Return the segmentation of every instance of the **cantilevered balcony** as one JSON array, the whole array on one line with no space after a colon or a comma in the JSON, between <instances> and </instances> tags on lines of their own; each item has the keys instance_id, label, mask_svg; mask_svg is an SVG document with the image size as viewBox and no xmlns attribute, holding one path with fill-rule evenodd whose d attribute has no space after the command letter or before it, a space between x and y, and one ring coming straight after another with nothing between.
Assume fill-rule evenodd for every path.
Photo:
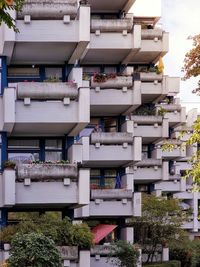
<instances>
[{"instance_id":1,"label":"cantilevered balcony","mask_svg":"<svg viewBox=\"0 0 200 267\"><path fill-rule=\"evenodd\" d=\"M152 62L156 63L160 57L164 56L168 52L169 48L169 34L161 29L141 29L141 43L140 50L134 55L130 55L123 63L127 63L127 59L130 63L147 64L151 62ZM138 25L136 25L140 27L142 26Z\"/></svg>"},{"instance_id":2,"label":"cantilevered balcony","mask_svg":"<svg viewBox=\"0 0 200 267\"><path fill-rule=\"evenodd\" d=\"M176 77L170 77L160 74L155 73L157 72L140 72L140 81L135 81L134 83L134 87L136 88L140 88L141 93L142 103L147 103L152 102L156 103L156 102L165 98L168 94L172 94L173 95L179 93L180 85L180 78Z\"/></svg>"},{"instance_id":3,"label":"cantilevered balcony","mask_svg":"<svg viewBox=\"0 0 200 267\"><path fill-rule=\"evenodd\" d=\"M90 137L83 137L75 144L71 146L68 150L68 157L71 162L77 161L78 162L82 162L83 166L90 167L115 167L126 166L130 164L133 164L141 159L141 138L137 137L133 138L131 134L114 132L116 133L103 133L92 133Z\"/></svg>"},{"instance_id":4,"label":"cantilevered balcony","mask_svg":"<svg viewBox=\"0 0 200 267\"><path fill-rule=\"evenodd\" d=\"M120 12L123 11L128 12L131 7L134 4L135 0L116 0L113 2L112 2L105 0L100 0L102 1L96 0L90 0L88 1L93 13L115 13L115 14Z\"/></svg>"},{"instance_id":5,"label":"cantilevered balcony","mask_svg":"<svg viewBox=\"0 0 200 267\"><path fill-rule=\"evenodd\" d=\"M170 127L174 127L182 124L186 122L186 108L181 106L180 104L160 104L155 106L157 106L157 110L158 112L161 108L164 112L164 117L168 119Z\"/></svg>"},{"instance_id":6,"label":"cantilevered balcony","mask_svg":"<svg viewBox=\"0 0 200 267\"><path fill-rule=\"evenodd\" d=\"M135 183L145 183L151 181L168 180L168 162L160 161L162 160L150 159L146 159L134 164L136 165L132 168L130 168L129 172L131 172L133 176L133 179Z\"/></svg>"},{"instance_id":7,"label":"cantilevered balcony","mask_svg":"<svg viewBox=\"0 0 200 267\"><path fill-rule=\"evenodd\" d=\"M126 114L129 113L138 107L141 103L141 96L140 91L134 88L133 81L133 76L117 76L113 78L110 78L104 82L98 82L95 80L95 76L91 77L90 94L91 112L92 116L98 115L110 115L114 116L122 114Z\"/></svg>"},{"instance_id":8,"label":"cantilevered balcony","mask_svg":"<svg viewBox=\"0 0 200 267\"><path fill-rule=\"evenodd\" d=\"M6 131L13 135L49 135L68 134L73 136L78 134L89 122L89 88L79 88L80 85L73 83L59 83L45 82L41 83L35 82L25 82L17 84L16 88L6 88L2 98L0 98L0 107L2 116L1 118L0 131Z\"/></svg>"},{"instance_id":9,"label":"cantilevered balcony","mask_svg":"<svg viewBox=\"0 0 200 267\"><path fill-rule=\"evenodd\" d=\"M67 1L62 0L57 3L51 2L51 3L44 1L27 1L21 13L12 15L16 18L16 26L20 31L16 33L4 26L1 27L2 35L3 37L0 42L0 50L0 54L7 56L9 62L16 64L63 64L67 61L72 64L81 57L87 46L90 40L90 6L80 6L78 10L77 0Z\"/></svg>"},{"instance_id":10,"label":"cantilevered balcony","mask_svg":"<svg viewBox=\"0 0 200 267\"><path fill-rule=\"evenodd\" d=\"M118 217L122 216L124 217L137 216L141 216L141 193L134 193L130 190L122 189L106 189L102 190L91 190L91 197L90 204L86 206L79 208L75 210L75 218L87 217L91 217L95 218L106 217L106 218L113 217Z\"/></svg>"},{"instance_id":11,"label":"cantilevered balcony","mask_svg":"<svg viewBox=\"0 0 200 267\"><path fill-rule=\"evenodd\" d=\"M154 188L157 192L157 190L163 192L176 192L174 193L178 192L182 192L186 191L186 180L182 178L178 179L177 181L177 179L164 181L159 182L155 184Z\"/></svg>"},{"instance_id":12,"label":"cantilevered balcony","mask_svg":"<svg viewBox=\"0 0 200 267\"><path fill-rule=\"evenodd\" d=\"M0 175L2 200L1 207L11 207L15 209L30 208L41 208L46 206L51 207L59 207L81 206L89 203L89 177L90 173L88 169L78 169L75 164L49 164L46 163L42 164L22 164L17 166L17 170L7 170L6 168L1 176Z\"/></svg>"},{"instance_id":13,"label":"cantilevered balcony","mask_svg":"<svg viewBox=\"0 0 200 267\"><path fill-rule=\"evenodd\" d=\"M156 144L154 149L152 152L153 157L159 159L164 158L162 159L171 160L179 160L186 157L186 147L182 142L172 139L168 139L170 140L160 142ZM173 144L174 147L171 149L163 149L163 145L166 143L169 144Z\"/></svg>"},{"instance_id":14,"label":"cantilevered balcony","mask_svg":"<svg viewBox=\"0 0 200 267\"><path fill-rule=\"evenodd\" d=\"M127 120L122 126L123 130L133 134L133 136L141 136L143 141L143 144L147 144L152 143L156 141L164 139L168 137L168 119L165 119L160 116L155 116L133 115L132 117L131 115L131 120Z\"/></svg>"}]
</instances>

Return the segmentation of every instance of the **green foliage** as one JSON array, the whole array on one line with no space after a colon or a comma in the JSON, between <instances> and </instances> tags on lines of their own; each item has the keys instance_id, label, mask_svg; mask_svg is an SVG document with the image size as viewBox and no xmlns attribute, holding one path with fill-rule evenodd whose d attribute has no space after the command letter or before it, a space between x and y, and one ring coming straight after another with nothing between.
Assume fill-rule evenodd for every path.
<instances>
[{"instance_id":1,"label":"green foliage","mask_svg":"<svg viewBox=\"0 0 200 267\"><path fill-rule=\"evenodd\" d=\"M8 0L1 0L0 5L0 27L2 23L5 23L8 27L13 29L16 32L18 32L18 30L15 25L15 21L11 16L9 13L9 10L21 11L22 5L23 7L24 0L16 0L12 1Z\"/></svg>"},{"instance_id":2,"label":"green foliage","mask_svg":"<svg viewBox=\"0 0 200 267\"><path fill-rule=\"evenodd\" d=\"M147 263L152 262L155 254L160 248L160 247L168 245L170 242L174 242L174 240L177 242L184 238L184 231L180 228L183 222L188 220L189 214L190 216L190 211L183 211L180 206L180 202L176 199L168 199L155 197L154 195L145 195L144 193L143 197L142 216L133 218L129 223L129 225L133 226L135 230L135 238L137 243L143 248L143 252L147 255Z\"/></svg>"},{"instance_id":3,"label":"green foliage","mask_svg":"<svg viewBox=\"0 0 200 267\"><path fill-rule=\"evenodd\" d=\"M160 107L158 111L158 115L164 117L164 116L167 112L167 110L161 107Z\"/></svg>"},{"instance_id":4,"label":"green foliage","mask_svg":"<svg viewBox=\"0 0 200 267\"><path fill-rule=\"evenodd\" d=\"M200 34L189 38L190 39L192 39L193 43L193 48L185 55L184 64L182 71L185 72L184 80L191 78L192 77L196 77L200 75L200 56L199 58L200 50ZM193 92L194 93L200 94L200 80L198 83L198 88L194 89Z\"/></svg>"},{"instance_id":5,"label":"green foliage","mask_svg":"<svg viewBox=\"0 0 200 267\"><path fill-rule=\"evenodd\" d=\"M3 165L5 169L10 169L14 170L16 166L16 163L10 160L8 160L4 162Z\"/></svg>"},{"instance_id":6,"label":"green foliage","mask_svg":"<svg viewBox=\"0 0 200 267\"><path fill-rule=\"evenodd\" d=\"M171 261L167 262L159 263L144 265L144 266L151 267L181 267L181 262L179 261Z\"/></svg>"},{"instance_id":7,"label":"green foliage","mask_svg":"<svg viewBox=\"0 0 200 267\"><path fill-rule=\"evenodd\" d=\"M63 220L60 219L51 214L46 214L36 219L34 215L34 221L31 219L26 219L15 225L10 225L6 227L1 231L0 236L1 241L5 243L10 243L15 235L18 233L23 234L35 233L39 233L51 239L59 246L64 246L62 245L71 246L78 246L83 249L88 249L92 246L93 242L93 236L88 226L85 224L72 225L72 223L66 218Z\"/></svg>"},{"instance_id":8,"label":"green foliage","mask_svg":"<svg viewBox=\"0 0 200 267\"><path fill-rule=\"evenodd\" d=\"M60 267L62 266L61 262L61 258L59 253L54 242L49 238L41 234L35 233L30 233L28 234L16 234L12 241L11 246L11 254L8 260L9 267L28 267L26 266L33 267Z\"/></svg>"},{"instance_id":9,"label":"green foliage","mask_svg":"<svg viewBox=\"0 0 200 267\"><path fill-rule=\"evenodd\" d=\"M181 263L181 267L195 267L200 266L200 240L194 240L192 241L188 240L185 242L173 244L170 248L170 259L179 260Z\"/></svg>"},{"instance_id":10,"label":"green foliage","mask_svg":"<svg viewBox=\"0 0 200 267\"><path fill-rule=\"evenodd\" d=\"M111 252L109 257L109 261L115 266L122 267L136 267L137 265L138 260L139 256L139 252L138 249L131 244L121 240L114 243L111 248Z\"/></svg>"},{"instance_id":11,"label":"green foliage","mask_svg":"<svg viewBox=\"0 0 200 267\"><path fill-rule=\"evenodd\" d=\"M150 105L143 105L139 107L139 109L138 107L134 113L134 115L145 116L155 116L156 114L155 106L154 105L150 106L152 105L148 106Z\"/></svg>"}]
</instances>

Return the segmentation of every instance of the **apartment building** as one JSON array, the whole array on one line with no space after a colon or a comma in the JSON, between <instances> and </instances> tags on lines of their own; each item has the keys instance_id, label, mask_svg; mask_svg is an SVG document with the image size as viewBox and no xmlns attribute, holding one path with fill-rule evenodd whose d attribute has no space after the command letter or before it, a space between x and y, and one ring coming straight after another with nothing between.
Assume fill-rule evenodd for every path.
<instances>
[{"instance_id":1,"label":"apartment building","mask_svg":"<svg viewBox=\"0 0 200 267\"><path fill-rule=\"evenodd\" d=\"M1 168L0 181L0 226L5 226L9 219L9 214L21 211L58 211L74 220L97 221L100 225L111 224L116 226L111 233L114 237L134 243L134 229L126 226L126 219L136 216L141 216L141 192L161 194L173 194L195 208L194 218L183 226L193 233L198 231L198 193L188 193L189 186L181 177L182 171L190 167L187 161L194 148L180 149L181 141L176 140L177 133L186 123L186 112L176 96L179 91L179 78L163 75L155 66L168 51L168 33L156 25L160 16L135 16L129 13L130 7L134 5L135 0L117 0L113 1L97 0L80 1L74 0L26 0L22 11L11 15L16 19L17 34L2 24L0 31L0 145L1 152L0 157ZM108 250L102 244L106 239L99 243L89 252L81 251L76 258L65 257L64 266L97 267L112 265L107 261ZM175 141L177 145L173 152L162 151L162 145L167 138ZM7 159L16 163L16 170L5 169L3 164ZM8 251L2 250L0 260L4 260L8 255ZM188 118L195 117L194 112ZM164 261L168 257L164 252Z\"/></svg>"}]
</instances>

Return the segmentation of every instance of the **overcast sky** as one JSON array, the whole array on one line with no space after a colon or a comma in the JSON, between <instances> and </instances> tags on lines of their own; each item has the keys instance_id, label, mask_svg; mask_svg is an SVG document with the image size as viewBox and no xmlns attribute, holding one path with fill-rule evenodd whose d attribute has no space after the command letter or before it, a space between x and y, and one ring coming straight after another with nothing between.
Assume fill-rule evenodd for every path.
<instances>
[{"instance_id":1,"label":"overcast sky","mask_svg":"<svg viewBox=\"0 0 200 267\"><path fill-rule=\"evenodd\" d=\"M187 51L189 51L192 46L191 40L187 40L187 37L193 35L200 33L200 0L136 0L132 10L135 15L145 15L160 14L160 10L162 6L162 18L160 22L162 23L162 28L170 33L170 49L168 54L164 57L165 69L165 74L172 76L183 76L181 69L183 65L184 56ZM180 96L181 101L183 105L190 109L194 107L198 107L200 113L200 96L197 96L191 93L192 89L196 88L197 83L198 79L191 79L181 83Z\"/></svg>"},{"instance_id":2,"label":"overcast sky","mask_svg":"<svg viewBox=\"0 0 200 267\"><path fill-rule=\"evenodd\" d=\"M174 76L183 76L183 73L181 73L181 69L183 65L184 56L187 51L192 47L192 42L186 38L189 36L194 35L200 33L200 0L162 0L162 19L161 21L165 30L170 32L170 49L169 53L165 57L165 73ZM181 82L181 91L180 96L183 106L187 104L187 108L198 107L200 112L200 96L197 96L191 93L192 89L198 87L196 86L198 79L191 79L185 82Z\"/></svg>"}]
</instances>

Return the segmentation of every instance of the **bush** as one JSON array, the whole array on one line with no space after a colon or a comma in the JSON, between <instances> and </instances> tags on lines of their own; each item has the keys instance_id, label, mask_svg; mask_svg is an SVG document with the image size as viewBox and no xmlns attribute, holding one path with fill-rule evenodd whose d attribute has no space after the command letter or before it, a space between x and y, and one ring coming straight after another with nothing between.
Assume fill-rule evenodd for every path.
<instances>
[{"instance_id":1,"label":"bush","mask_svg":"<svg viewBox=\"0 0 200 267\"><path fill-rule=\"evenodd\" d=\"M16 234L12 241L11 246L11 254L8 260L9 267L27 267L25 266L34 267L60 267L62 266L60 254L59 253L54 242L50 239L41 234L35 233L31 233L27 234Z\"/></svg>"},{"instance_id":2,"label":"bush","mask_svg":"<svg viewBox=\"0 0 200 267\"><path fill-rule=\"evenodd\" d=\"M181 262L179 261L168 261L170 262L165 262L161 263L149 264L143 266L150 267L181 267Z\"/></svg>"},{"instance_id":3,"label":"bush","mask_svg":"<svg viewBox=\"0 0 200 267\"><path fill-rule=\"evenodd\" d=\"M122 267L136 267L139 257L139 251L130 243L128 243L126 242L121 240L114 243L111 248L111 252L109 257L109 261L115 266Z\"/></svg>"}]
</instances>

